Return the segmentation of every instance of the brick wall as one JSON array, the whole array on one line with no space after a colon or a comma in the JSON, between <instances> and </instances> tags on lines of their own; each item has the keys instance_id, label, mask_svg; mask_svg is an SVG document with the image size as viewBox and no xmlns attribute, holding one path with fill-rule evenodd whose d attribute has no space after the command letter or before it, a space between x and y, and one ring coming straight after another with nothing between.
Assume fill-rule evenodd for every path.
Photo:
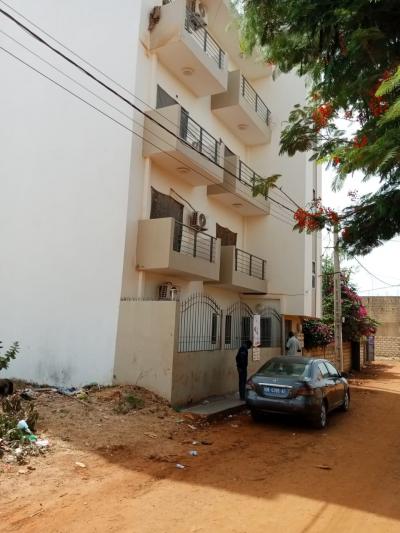
<instances>
[{"instance_id":1,"label":"brick wall","mask_svg":"<svg viewBox=\"0 0 400 533\"><path fill-rule=\"evenodd\" d=\"M400 337L384 336L375 336L375 356L400 358Z\"/></svg>"},{"instance_id":2,"label":"brick wall","mask_svg":"<svg viewBox=\"0 0 400 533\"><path fill-rule=\"evenodd\" d=\"M340 366L339 361L336 360L335 347L333 343L323 347L318 347L306 350L307 349L303 349L303 356L322 358L326 359L330 361L339 369ZM348 372L352 369L351 356L351 342L344 342L343 345L344 372Z\"/></svg>"}]
</instances>

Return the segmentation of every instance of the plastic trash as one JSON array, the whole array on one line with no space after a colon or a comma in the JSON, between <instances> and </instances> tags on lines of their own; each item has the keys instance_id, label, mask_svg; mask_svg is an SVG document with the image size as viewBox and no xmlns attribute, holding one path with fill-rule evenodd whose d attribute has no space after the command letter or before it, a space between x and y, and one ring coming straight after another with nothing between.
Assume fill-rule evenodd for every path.
<instances>
[{"instance_id":1,"label":"plastic trash","mask_svg":"<svg viewBox=\"0 0 400 533\"><path fill-rule=\"evenodd\" d=\"M27 433L31 434L31 431L26 421L24 420L20 420L17 425L17 429L22 430L20 431L24 431Z\"/></svg>"},{"instance_id":2,"label":"plastic trash","mask_svg":"<svg viewBox=\"0 0 400 533\"><path fill-rule=\"evenodd\" d=\"M47 448L49 445L49 440L47 439L37 439L35 443L39 448Z\"/></svg>"},{"instance_id":3,"label":"plastic trash","mask_svg":"<svg viewBox=\"0 0 400 533\"><path fill-rule=\"evenodd\" d=\"M32 390L33 389L28 388L23 390L20 393L20 397L25 400L29 400L27 401L33 400L37 398L37 393Z\"/></svg>"},{"instance_id":4,"label":"plastic trash","mask_svg":"<svg viewBox=\"0 0 400 533\"><path fill-rule=\"evenodd\" d=\"M196 450L192 450L189 452L189 456L190 455L194 457L199 455L197 451Z\"/></svg>"},{"instance_id":5,"label":"plastic trash","mask_svg":"<svg viewBox=\"0 0 400 533\"><path fill-rule=\"evenodd\" d=\"M181 469L185 469L186 467L186 466L179 463L177 463L176 466L176 468Z\"/></svg>"}]
</instances>

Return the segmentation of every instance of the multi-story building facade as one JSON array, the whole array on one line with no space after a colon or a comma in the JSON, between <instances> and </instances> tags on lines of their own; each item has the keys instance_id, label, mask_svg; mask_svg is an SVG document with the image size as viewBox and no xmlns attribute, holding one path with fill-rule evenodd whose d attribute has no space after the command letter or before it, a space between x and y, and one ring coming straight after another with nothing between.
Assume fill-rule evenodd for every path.
<instances>
[{"instance_id":1,"label":"multi-story building facade","mask_svg":"<svg viewBox=\"0 0 400 533\"><path fill-rule=\"evenodd\" d=\"M67 124L60 143L54 139L47 106L60 110L59 96L43 82L47 97L28 115L39 122L44 138L29 138L41 163L31 170L26 160L16 164L23 181L20 191L30 190L30 177L39 179L34 205L18 213L27 231L16 239L40 260L40 268L17 264L16 288L7 283L6 302L14 308L11 318L1 309L6 334L21 340L23 351L11 374L41 381L60 383L105 382L133 382L147 387L178 404L235 389L235 354L241 341L252 337L255 324L260 330L260 360L281 352L289 328L300 332L301 317L320 315L320 237L293 232L293 210L320 195L320 175L304 154L289 158L279 156L279 135L292 106L305 100L305 81L292 74L272 78L272 67L254 57L243 57L228 0L195 2L143 0L135 3L124 1L107 21L106 2L97 3L97 24L91 26L98 49L83 40L80 54L111 76L105 81L133 103L122 123L134 132L130 138L126 131L111 132L97 122L106 118L88 116L84 128L77 112L60 111ZM253 192L261 178L278 173L282 175L278 183L284 192L272 190L267 197ZM61 179L55 207L46 195L55 194L49 178L55 167ZM12 157L22 141L16 136L8 140L10 157L6 171L16 174ZM109 102L121 109L121 101L102 88L102 111ZM7 59L10 75L25 82L26 75ZM67 9L70 19L85 24L74 2ZM29 79L32 98L37 102L41 88ZM79 72L80 80L98 94L98 86ZM105 44L101 37L106 29L118 38ZM6 261L9 276L21 252ZM12 231L6 237L11 253L16 252ZM16 195L16 184L5 185L11 200ZM62 281L53 268L62 264ZM26 108L18 108L20 124ZM39 240L42 255L32 245ZM76 39L80 43L81 32L79 24ZM16 98L10 86L8 98ZM19 295L12 304L13 290ZM93 109L78 110L89 115ZM72 106L67 94L65 106ZM34 291L29 284L41 285Z\"/></svg>"}]
</instances>

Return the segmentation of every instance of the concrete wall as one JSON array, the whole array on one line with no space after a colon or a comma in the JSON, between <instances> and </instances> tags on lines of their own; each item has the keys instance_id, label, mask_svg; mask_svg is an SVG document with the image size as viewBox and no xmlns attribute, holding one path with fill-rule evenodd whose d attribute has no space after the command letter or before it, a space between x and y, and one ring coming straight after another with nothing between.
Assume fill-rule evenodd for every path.
<instances>
[{"instance_id":1,"label":"concrete wall","mask_svg":"<svg viewBox=\"0 0 400 533\"><path fill-rule=\"evenodd\" d=\"M133 383L148 389L171 401L172 387L172 373L175 345L178 333L177 302L141 301L122 301L120 307L119 329L114 372L114 383Z\"/></svg>"},{"instance_id":2,"label":"concrete wall","mask_svg":"<svg viewBox=\"0 0 400 533\"><path fill-rule=\"evenodd\" d=\"M218 350L210 351L174 353L173 374L172 405L181 405L198 401L210 396L224 394L238 390L238 377L235 359L237 350ZM280 348L261 348L261 361L253 361L250 350L248 372L249 376L253 373L266 361L273 356L280 355Z\"/></svg>"},{"instance_id":3,"label":"concrete wall","mask_svg":"<svg viewBox=\"0 0 400 533\"><path fill-rule=\"evenodd\" d=\"M21 352L6 375L52 384L77 385L90 381L110 384L112 377L123 260L132 134L6 54L0 53L1 84L0 173L0 238L2 258L0 264L0 337L6 345L15 340L20 340ZM12 6L115 79L132 90L134 86L138 32L138 3L127 0L112 4L107 0L71 0L67 2L9 0ZM2 29L53 64L129 114L130 110L95 84L2 17ZM1 45L129 126L129 121L2 35Z\"/></svg>"}]
</instances>

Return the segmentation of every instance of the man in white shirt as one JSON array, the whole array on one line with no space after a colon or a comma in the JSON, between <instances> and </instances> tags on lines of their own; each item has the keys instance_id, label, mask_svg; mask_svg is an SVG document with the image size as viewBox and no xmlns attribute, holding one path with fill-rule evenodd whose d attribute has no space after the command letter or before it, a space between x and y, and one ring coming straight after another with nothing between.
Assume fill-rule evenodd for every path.
<instances>
[{"instance_id":1,"label":"man in white shirt","mask_svg":"<svg viewBox=\"0 0 400 533\"><path fill-rule=\"evenodd\" d=\"M289 332L289 337L287 343L286 342L287 355L293 356L297 355L301 355L301 346L299 341L296 337L292 331Z\"/></svg>"}]
</instances>

